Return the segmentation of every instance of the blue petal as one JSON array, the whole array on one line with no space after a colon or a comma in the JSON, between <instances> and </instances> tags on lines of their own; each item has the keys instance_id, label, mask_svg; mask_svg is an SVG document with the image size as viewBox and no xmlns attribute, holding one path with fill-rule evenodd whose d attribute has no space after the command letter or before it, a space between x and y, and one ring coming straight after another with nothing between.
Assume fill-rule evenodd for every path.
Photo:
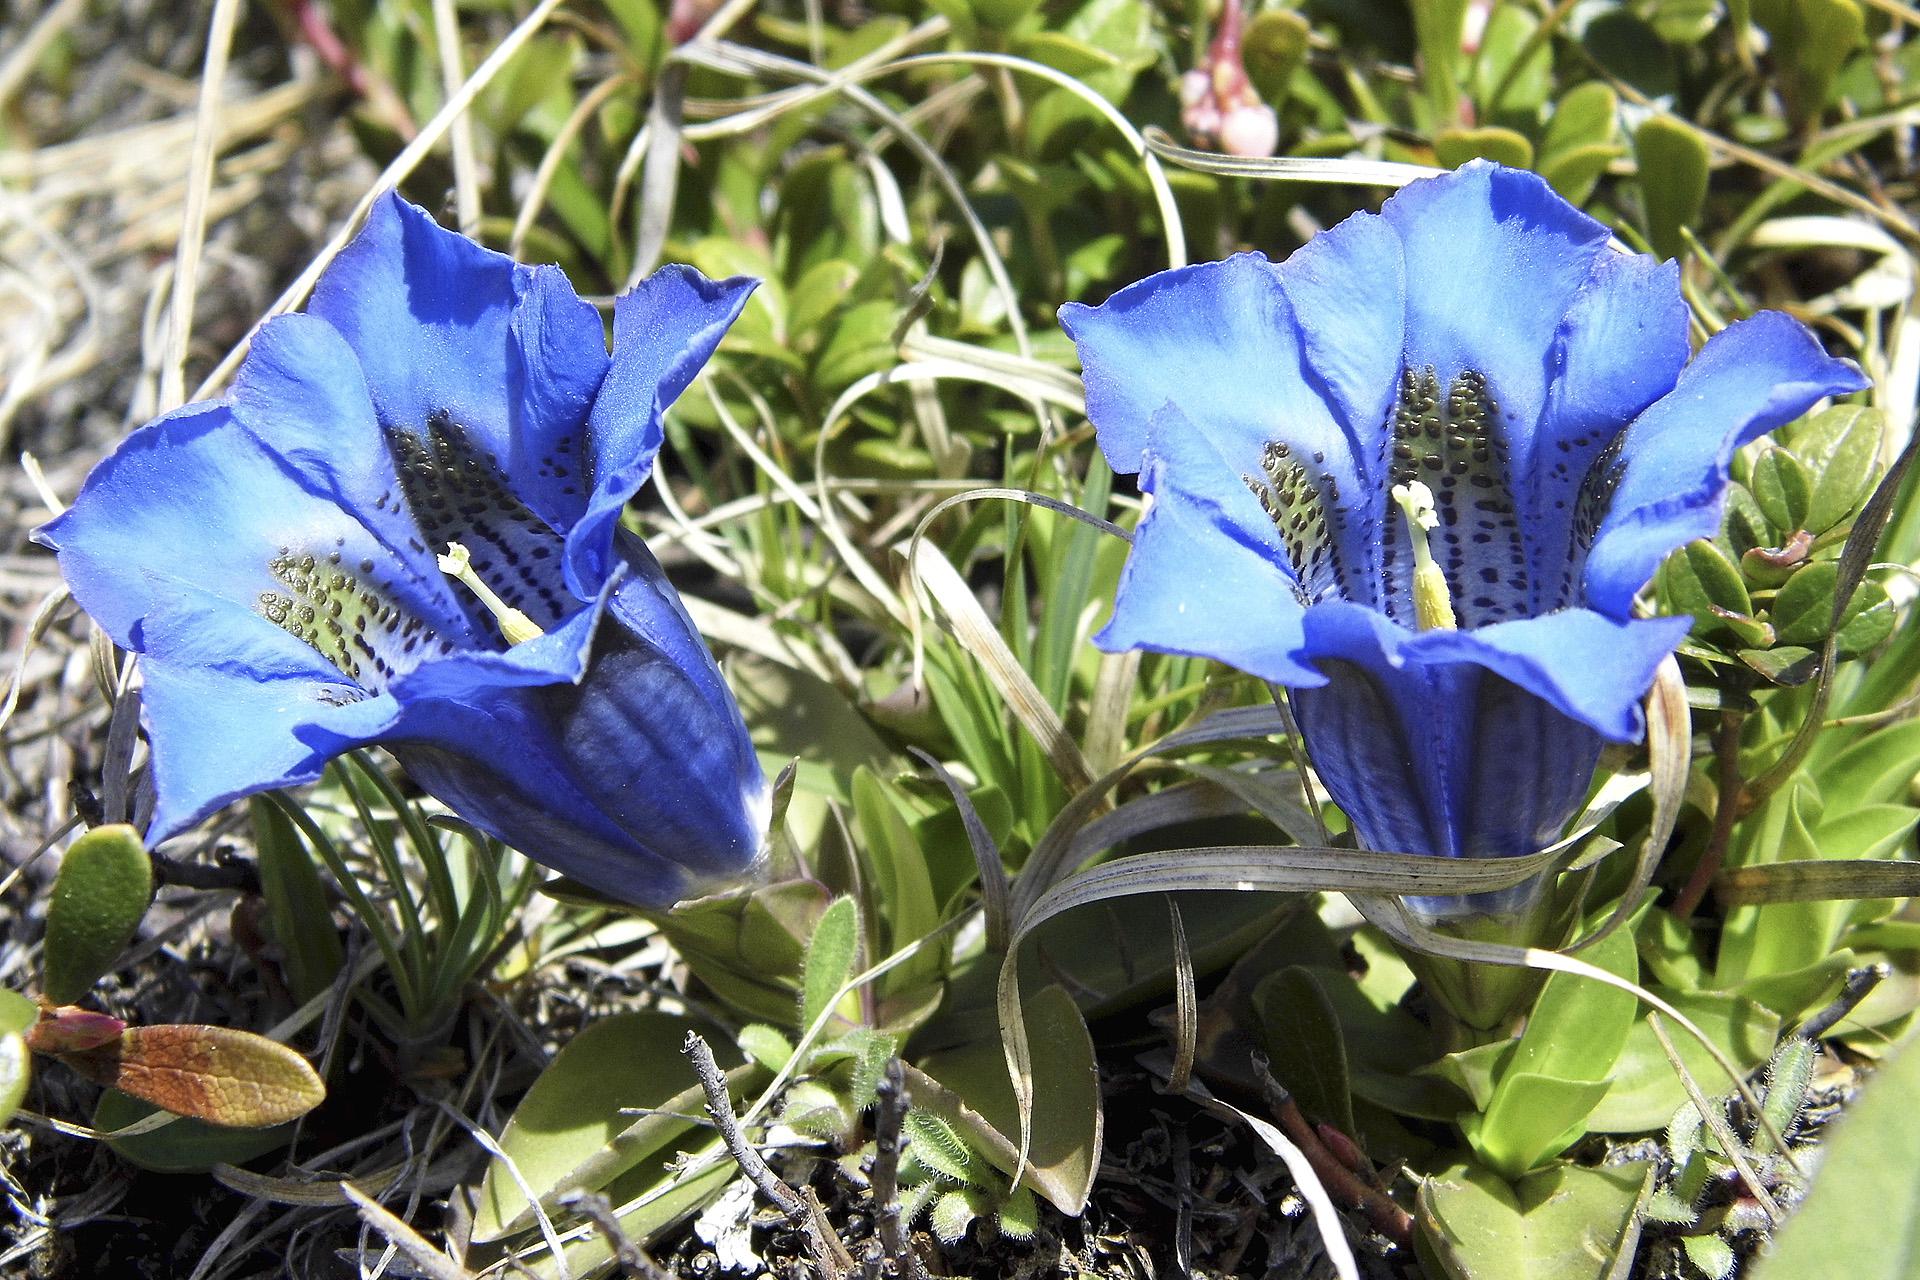
<instances>
[{"instance_id":1,"label":"blue petal","mask_svg":"<svg viewBox=\"0 0 1920 1280\"><path fill-rule=\"evenodd\" d=\"M1352 447L1302 373L1299 329L1280 283L1279 269L1261 254L1241 253L1224 260L1162 272L1122 289L1098 307L1070 303L1060 309L1060 322L1078 347L1086 389L1087 411L1111 468L1122 475L1141 470L1150 420L1165 404L1178 404L1187 417L1236 446L1252 467L1266 442L1283 439L1298 448L1342 455L1342 484L1352 477Z\"/></svg>"},{"instance_id":2,"label":"blue petal","mask_svg":"<svg viewBox=\"0 0 1920 1280\"><path fill-rule=\"evenodd\" d=\"M566 571L569 587L582 599L591 597L614 566L613 534L622 510L648 477L663 439L661 415L683 392L715 350L758 282L741 276L714 282L689 267L669 264L616 300L613 361L592 409L589 428L593 490L584 512L567 534Z\"/></svg>"},{"instance_id":3,"label":"blue petal","mask_svg":"<svg viewBox=\"0 0 1920 1280\"><path fill-rule=\"evenodd\" d=\"M1550 349L1559 326L1587 282L1609 239L1605 227L1575 209L1532 173L1475 161L1450 174L1411 183L1387 201L1381 214L1399 234L1403 248L1407 289L1405 356L1409 368L1434 367L1444 388L1463 371L1477 371L1487 377L1515 444L1532 429L1545 403Z\"/></svg>"},{"instance_id":4,"label":"blue petal","mask_svg":"<svg viewBox=\"0 0 1920 1280\"><path fill-rule=\"evenodd\" d=\"M1586 609L1573 609L1466 630L1409 631L1376 612L1343 602L1329 602L1309 610L1305 623L1305 654L1317 664L1332 658L1353 661L1383 674L1466 663L1487 669L1553 705L1560 712L1614 741L1637 741L1644 729L1640 706L1659 664L1687 634L1689 619L1665 618L1621 622Z\"/></svg>"},{"instance_id":5,"label":"blue petal","mask_svg":"<svg viewBox=\"0 0 1920 1280\"><path fill-rule=\"evenodd\" d=\"M142 621L142 715L151 746L156 805L147 834L154 842L178 833L239 798L265 790L315 781L334 755L378 739L391 726L396 707L391 698L367 698L311 647L261 618L197 592L180 592Z\"/></svg>"},{"instance_id":6,"label":"blue petal","mask_svg":"<svg viewBox=\"0 0 1920 1280\"><path fill-rule=\"evenodd\" d=\"M307 310L338 330L358 357L381 425L420 430L435 413L444 411L502 455L510 440L516 365L509 325L530 270L438 225L426 212L390 193L375 204L363 229L338 255L317 284Z\"/></svg>"},{"instance_id":7,"label":"blue petal","mask_svg":"<svg viewBox=\"0 0 1920 1280\"><path fill-rule=\"evenodd\" d=\"M1262 449L1278 441L1351 500L1367 491L1360 455L1377 454L1377 440L1356 452L1356 442L1337 419L1304 361L1302 337L1281 284L1281 271L1262 256L1252 253L1164 272L1123 289L1096 309L1073 303L1061 308L1060 321L1079 348L1089 414L1111 468L1120 473L1140 472L1151 443L1150 424L1163 407L1173 405L1205 436L1233 479L1262 476ZM1350 586L1369 590L1374 556L1364 499L1356 520L1342 520L1343 508L1329 512L1331 533ZM1210 477L1189 482L1196 492Z\"/></svg>"},{"instance_id":8,"label":"blue petal","mask_svg":"<svg viewBox=\"0 0 1920 1280\"><path fill-rule=\"evenodd\" d=\"M767 785L737 707L711 655L654 560L637 539L622 536L620 554L630 570L613 594L588 674L577 686L553 688L540 695L555 717L568 758L603 811L645 847L706 877L736 874L750 866L759 854L765 834Z\"/></svg>"},{"instance_id":9,"label":"blue petal","mask_svg":"<svg viewBox=\"0 0 1920 1280\"><path fill-rule=\"evenodd\" d=\"M1645 408L1672 389L1689 355L1688 312L1680 291L1678 265L1641 255L1606 254L1599 260L1591 283L1570 309L1555 343L1547 405L1532 439L1513 454L1516 496L1530 556L1534 613L1571 604L1577 593L1578 566L1573 541L1580 487L1599 455Z\"/></svg>"},{"instance_id":10,"label":"blue petal","mask_svg":"<svg viewBox=\"0 0 1920 1280\"><path fill-rule=\"evenodd\" d=\"M586 513L596 460L588 438L588 419L609 367L604 323L594 307L577 296L563 272L552 266L534 267L510 323L518 393L517 412L511 437L499 454L520 498L555 530L566 531Z\"/></svg>"},{"instance_id":11,"label":"blue petal","mask_svg":"<svg viewBox=\"0 0 1920 1280\"><path fill-rule=\"evenodd\" d=\"M1330 679L1325 687L1297 692L1295 702L1315 768L1365 840L1375 847L1452 856L1506 856L1533 852L1558 838L1586 792L1604 739L1633 739L1642 731L1639 706L1660 661L1686 633L1686 619L1666 619L1620 624L1580 609L1465 631L1410 632L1368 609L1331 602L1307 611L1305 650Z\"/></svg>"},{"instance_id":12,"label":"blue petal","mask_svg":"<svg viewBox=\"0 0 1920 1280\"><path fill-rule=\"evenodd\" d=\"M1822 398L1863 390L1870 384L1853 363L1828 356L1805 326L1779 312L1762 312L1715 335L1680 376L1676 389L1646 410L1624 435L1617 486L1585 565L1586 604L1616 618L1628 617L1634 595L1673 548L1717 531L1731 456L1738 447L1796 418Z\"/></svg>"},{"instance_id":13,"label":"blue petal","mask_svg":"<svg viewBox=\"0 0 1920 1280\"><path fill-rule=\"evenodd\" d=\"M409 609L444 635L464 637L469 633L467 610L419 536L418 527L404 499L384 433L376 420L358 358L333 326L308 314L280 316L262 328L236 378L229 400L233 419L300 476L304 487L350 513L383 543L393 584Z\"/></svg>"},{"instance_id":14,"label":"blue petal","mask_svg":"<svg viewBox=\"0 0 1920 1280\"><path fill-rule=\"evenodd\" d=\"M546 865L625 900L663 903L750 868L764 850L768 788L731 693L653 558L635 538L621 536L621 571L603 592L604 613L595 632L585 609L563 629L499 655L458 655L423 668L394 688L408 709L392 736L394 750L417 781L464 816ZM571 663L572 679L550 681L564 660ZM556 661L538 662L534 651L545 643ZM591 659L584 638L592 631Z\"/></svg>"},{"instance_id":15,"label":"blue petal","mask_svg":"<svg viewBox=\"0 0 1920 1280\"><path fill-rule=\"evenodd\" d=\"M1236 477L1211 481L1204 468L1213 443L1170 407L1157 417L1142 487L1154 497L1123 569L1112 618L1095 641L1112 652L1135 648L1216 659L1268 681L1291 685L1319 684L1323 677L1300 660L1302 608L1296 583L1257 505ZM1201 465L1182 470L1188 461Z\"/></svg>"},{"instance_id":16,"label":"blue petal","mask_svg":"<svg viewBox=\"0 0 1920 1280\"><path fill-rule=\"evenodd\" d=\"M1368 489L1382 489L1377 470L1401 371L1408 291L1400 241L1390 224L1376 214L1358 213L1308 241L1278 268L1281 286L1292 305L1306 353L1306 370L1325 386L1324 397L1339 410Z\"/></svg>"},{"instance_id":17,"label":"blue petal","mask_svg":"<svg viewBox=\"0 0 1920 1280\"><path fill-rule=\"evenodd\" d=\"M282 547L323 557L336 552L347 562L373 561L380 579L403 593L405 571L366 527L237 423L224 402L190 405L135 432L91 472L70 509L35 533L38 541L57 550L62 571L81 606L121 645L138 649L135 625L180 590L197 588L251 611L264 594L284 590L268 564ZM427 619L449 637L461 638L465 628L454 616Z\"/></svg>"}]
</instances>

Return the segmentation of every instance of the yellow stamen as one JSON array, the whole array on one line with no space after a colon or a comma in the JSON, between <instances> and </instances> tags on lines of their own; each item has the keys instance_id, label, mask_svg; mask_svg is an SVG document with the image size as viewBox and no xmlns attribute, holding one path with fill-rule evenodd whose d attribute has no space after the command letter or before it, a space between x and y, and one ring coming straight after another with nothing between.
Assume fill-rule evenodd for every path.
<instances>
[{"instance_id":1,"label":"yellow stamen","mask_svg":"<svg viewBox=\"0 0 1920 1280\"><path fill-rule=\"evenodd\" d=\"M1391 495L1406 519L1415 560L1413 587L1416 621L1420 630L1457 629L1457 622L1445 576L1431 554L1427 536L1439 523L1432 490L1422 482L1416 480L1392 487Z\"/></svg>"},{"instance_id":2,"label":"yellow stamen","mask_svg":"<svg viewBox=\"0 0 1920 1280\"><path fill-rule=\"evenodd\" d=\"M543 631L525 613L508 605L482 581L471 565L470 553L461 543L453 542L448 545L447 553L438 557L438 566L445 573L466 587L493 615L509 645L516 645L543 635Z\"/></svg>"}]
</instances>

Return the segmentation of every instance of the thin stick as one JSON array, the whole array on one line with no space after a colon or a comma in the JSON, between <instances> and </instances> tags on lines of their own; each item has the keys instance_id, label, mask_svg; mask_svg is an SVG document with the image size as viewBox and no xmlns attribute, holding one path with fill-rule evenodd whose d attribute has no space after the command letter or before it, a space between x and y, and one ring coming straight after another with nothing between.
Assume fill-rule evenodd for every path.
<instances>
[{"instance_id":1,"label":"thin stick","mask_svg":"<svg viewBox=\"0 0 1920 1280\"><path fill-rule=\"evenodd\" d=\"M802 1225L806 1215L805 1205L798 1194L772 1171L762 1156L744 1138L733 1110L724 1077L707 1043L697 1032L689 1031L682 1051L690 1060L705 1096L706 1108L729 1152L743 1172L764 1197L796 1225Z\"/></svg>"},{"instance_id":2,"label":"thin stick","mask_svg":"<svg viewBox=\"0 0 1920 1280\"><path fill-rule=\"evenodd\" d=\"M877 1230L886 1258L893 1263L896 1276L913 1280L926 1280L928 1273L907 1240L898 1197L898 1167L903 1145L902 1124L909 1104L904 1065L897 1056L890 1061L877 1089L875 1132L876 1151L870 1175Z\"/></svg>"},{"instance_id":3,"label":"thin stick","mask_svg":"<svg viewBox=\"0 0 1920 1280\"><path fill-rule=\"evenodd\" d=\"M596 1192L579 1191L564 1194L557 1203L589 1220L606 1240L624 1280L670 1280L669 1276L641 1245L631 1239L620 1226L607 1197Z\"/></svg>"},{"instance_id":4,"label":"thin stick","mask_svg":"<svg viewBox=\"0 0 1920 1280\"><path fill-rule=\"evenodd\" d=\"M217 0L210 22L186 186L186 199L176 252L164 355L161 365L158 408L165 413L185 402L185 365L190 337L218 136L222 94L231 44L240 9L239 0Z\"/></svg>"},{"instance_id":5,"label":"thin stick","mask_svg":"<svg viewBox=\"0 0 1920 1280\"><path fill-rule=\"evenodd\" d=\"M682 1049L692 1064L706 1100L706 1108L730 1155L756 1189L786 1217L789 1223L803 1234L814 1263L830 1280L838 1280L855 1269L855 1261L826 1220L824 1210L809 1188L799 1193L777 1176L758 1152L746 1141L732 1108L725 1079L704 1039L690 1030Z\"/></svg>"},{"instance_id":6,"label":"thin stick","mask_svg":"<svg viewBox=\"0 0 1920 1280\"><path fill-rule=\"evenodd\" d=\"M482 213L479 185L479 172L470 114L462 112L454 117L449 130L459 230L470 237L477 233ZM444 94L450 100L458 94L465 78L459 30L454 0L433 0L435 36L439 49Z\"/></svg>"}]
</instances>

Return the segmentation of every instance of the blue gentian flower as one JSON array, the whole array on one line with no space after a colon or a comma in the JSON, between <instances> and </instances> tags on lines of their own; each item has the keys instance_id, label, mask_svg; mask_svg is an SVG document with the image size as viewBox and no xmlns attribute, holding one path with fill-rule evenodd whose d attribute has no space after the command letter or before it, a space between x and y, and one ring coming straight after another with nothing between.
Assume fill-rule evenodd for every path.
<instances>
[{"instance_id":1,"label":"blue gentian flower","mask_svg":"<svg viewBox=\"0 0 1920 1280\"><path fill-rule=\"evenodd\" d=\"M1477 161L1454 173L1409 184L1376 214L1355 214L1278 265L1254 252L1162 273L1122 290L1098 308L1069 304L1060 315L1084 362L1088 414L1114 471L1138 474L1149 500L1101 647L1206 656L1295 691L1295 710L1315 769L1368 847L1453 857L1524 855L1555 841L1585 796L1603 744L1642 736L1641 701L1661 661L1689 630L1686 618L1634 618L1633 599L1668 551L1716 530L1732 451L1820 401L1867 385L1854 364L1828 356L1800 323L1766 311L1717 333L1689 364L1688 318L1675 264L1611 250L1607 229L1563 201L1536 175ZM1494 900L1420 903L1434 915L1521 906L1533 887Z\"/></svg>"},{"instance_id":2,"label":"blue gentian flower","mask_svg":"<svg viewBox=\"0 0 1920 1280\"><path fill-rule=\"evenodd\" d=\"M364 744L385 744L420 785L480 828L592 888L630 902L663 903L751 868L763 848L769 792L731 693L656 560L618 521L662 446L661 414L699 372L755 285L668 266L616 301L611 359L601 318L554 267L524 267L438 226L421 210L389 195L320 281L306 311L265 325L225 399L189 405L135 432L92 472L71 508L35 535L55 551L74 596L115 642L139 654L156 797L149 838L172 836L242 795L316 780L332 757Z\"/></svg>"}]
</instances>

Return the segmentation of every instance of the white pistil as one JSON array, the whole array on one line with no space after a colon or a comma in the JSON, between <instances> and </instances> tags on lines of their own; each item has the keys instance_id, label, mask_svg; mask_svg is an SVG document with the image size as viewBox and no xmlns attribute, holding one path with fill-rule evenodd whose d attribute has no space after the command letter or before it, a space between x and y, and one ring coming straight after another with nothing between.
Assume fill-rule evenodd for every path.
<instances>
[{"instance_id":1,"label":"white pistil","mask_svg":"<svg viewBox=\"0 0 1920 1280\"><path fill-rule=\"evenodd\" d=\"M483 582L471 565L470 553L461 543L453 542L448 545L447 552L438 557L438 566L445 573L466 587L491 612L510 647L538 637L545 633L525 613L507 604Z\"/></svg>"},{"instance_id":2,"label":"white pistil","mask_svg":"<svg viewBox=\"0 0 1920 1280\"><path fill-rule=\"evenodd\" d=\"M1432 492L1423 482L1417 480L1392 487L1391 495L1406 519L1414 556L1413 591L1417 626L1422 630L1458 629L1446 577L1430 553L1428 534L1438 526L1438 516Z\"/></svg>"}]
</instances>

